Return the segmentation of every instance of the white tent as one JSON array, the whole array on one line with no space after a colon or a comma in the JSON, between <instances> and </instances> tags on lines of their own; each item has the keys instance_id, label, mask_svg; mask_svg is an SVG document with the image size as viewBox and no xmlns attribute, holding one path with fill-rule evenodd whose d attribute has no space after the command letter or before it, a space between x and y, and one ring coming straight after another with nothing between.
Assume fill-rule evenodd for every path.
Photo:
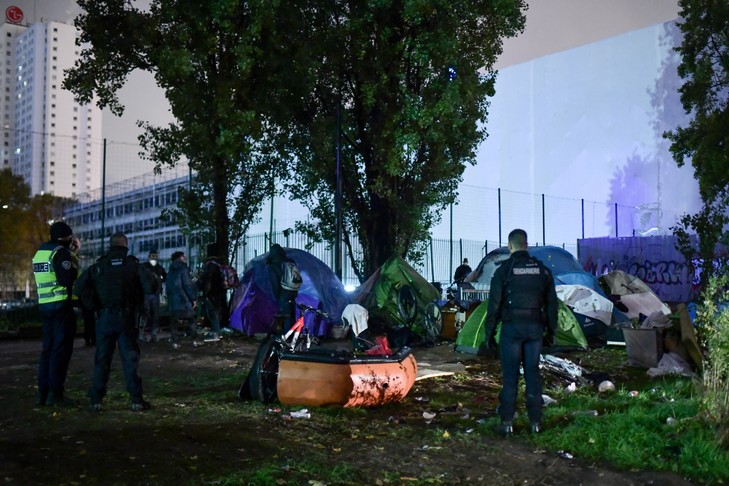
<instances>
[{"instance_id":1,"label":"white tent","mask_svg":"<svg viewBox=\"0 0 729 486\"><path fill-rule=\"evenodd\" d=\"M598 320L607 325L611 324L613 304L610 300L604 297L592 289L581 285L557 285L556 288L557 297L575 312Z\"/></svg>"}]
</instances>

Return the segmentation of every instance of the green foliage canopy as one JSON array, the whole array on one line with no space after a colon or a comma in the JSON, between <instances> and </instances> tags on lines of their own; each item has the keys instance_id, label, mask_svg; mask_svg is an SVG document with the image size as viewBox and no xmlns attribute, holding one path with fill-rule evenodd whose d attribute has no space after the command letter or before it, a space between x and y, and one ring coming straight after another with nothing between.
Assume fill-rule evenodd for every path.
<instances>
[{"instance_id":1,"label":"green foliage canopy","mask_svg":"<svg viewBox=\"0 0 729 486\"><path fill-rule=\"evenodd\" d=\"M520 0L481 1L421 0L382 0L374 2L330 2L311 17L311 55L315 56L309 81L313 84L285 137L297 163L296 180L288 189L307 206L319 223L306 226L311 233L330 242L335 240L336 144L339 131L344 243L350 247L358 240L364 252L360 261L351 261L362 280L395 254L412 259L420 257L431 229L439 220L442 210L457 199L456 189L467 164L474 164L477 146L486 136L487 98L494 94L495 73L493 66L502 49L502 39L518 34L524 28L526 4Z\"/></svg>"},{"instance_id":2,"label":"green foliage canopy","mask_svg":"<svg viewBox=\"0 0 729 486\"><path fill-rule=\"evenodd\" d=\"M686 239L689 231L693 230L700 236L699 256L703 259L702 282L715 272L714 257L714 246L725 236L724 229L729 221L727 210L729 201L729 3L717 1L681 0L679 4L683 21L678 23L683 35L683 41L677 50L682 57L678 72L684 82L680 90L682 106L693 117L687 126L678 128L664 135L672 142L670 149L679 167L689 159L693 166L703 203L703 209L696 215L684 215L674 229L680 238ZM693 250L684 244L681 250L688 255Z\"/></svg>"},{"instance_id":3,"label":"green foliage canopy","mask_svg":"<svg viewBox=\"0 0 729 486\"><path fill-rule=\"evenodd\" d=\"M138 69L151 72L164 90L176 122L166 127L156 127L142 121L138 122L145 130L140 139L147 157L155 161L157 170L164 165L173 165L186 158L195 174L195 183L182 190L178 224L202 236L203 241L216 241L227 252L255 219L263 200L270 195L270 181L277 169L277 158L267 148L266 139L274 124L269 115L267 94L279 89L278 81L285 83L291 78L277 75L284 67L272 56L282 43L275 32L279 26L296 31L301 28L288 23L301 22L301 16L288 16L278 4L262 1L213 0L204 2L181 0L153 0L148 10L142 10L123 0L78 0L83 12L74 23L81 33L79 44L84 46L80 59L66 74L64 87L73 91L82 103L96 101L119 116L124 110L116 95L132 71Z\"/></svg>"}]
</instances>

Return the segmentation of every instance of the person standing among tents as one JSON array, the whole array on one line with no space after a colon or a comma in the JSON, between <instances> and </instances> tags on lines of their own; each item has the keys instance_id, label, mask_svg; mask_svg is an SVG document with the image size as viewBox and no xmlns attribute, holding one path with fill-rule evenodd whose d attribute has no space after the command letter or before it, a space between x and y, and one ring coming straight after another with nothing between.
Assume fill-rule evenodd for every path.
<instances>
[{"instance_id":1,"label":"person standing among tents","mask_svg":"<svg viewBox=\"0 0 729 486\"><path fill-rule=\"evenodd\" d=\"M557 328L558 304L552 272L538 260L530 256L527 251L527 235L524 230L516 229L509 234L508 243L510 258L504 261L495 272L491 282L485 332L487 348L495 348L494 337L497 323L501 322L499 353L502 370L502 389L499 396L500 404L498 410L501 420L497 431L506 437L513 433L512 421L515 414L520 367L523 363L526 388L526 406L533 433L540 433L542 426L542 386L539 368L539 361L542 350L543 340L551 345Z\"/></svg>"},{"instance_id":2,"label":"person standing among tents","mask_svg":"<svg viewBox=\"0 0 729 486\"><path fill-rule=\"evenodd\" d=\"M157 250L150 250L148 257L148 261L142 264L151 283L151 293L145 294L144 311L140 316L139 333L138 340L145 343L145 329L147 324L150 324L150 339L153 343L158 341L159 328L160 298L167 275L167 273L161 265L158 265L158 255Z\"/></svg>"},{"instance_id":3,"label":"person standing among tents","mask_svg":"<svg viewBox=\"0 0 729 486\"><path fill-rule=\"evenodd\" d=\"M207 259L204 266L203 271L199 278L197 283L198 287L202 293L203 314L208 321L211 327L211 331L209 335L205 337L205 341L216 341L220 340L220 335L221 327L228 327L229 321L227 302L227 291L223 284L222 264L221 257L222 251L217 243L208 244L207 251Z\"/></svg>"},{"instance_id":4,"label":"person standing among tents","mask_svg":"<svg viewBox=\"0 0 729 486\"><path fill-rule=\"evenodd\" d=\"M189 269L184 252L180 251L175 251L172 255L166 282L167 287L168 307L170 318L170 329L171 335L170 340L176 347L178 339L178 328L181 326L186 328L192 339L194 339L197 330L194 311L196 307L196 294L193 287Z\"/></svg>"},{"instance_id":5,"label":"person standing among tents","mask_svg":"<svg viewBox=\"0 0 729 486\"><path fill-rule=\"evenodd\" d=\"M299 271L292 259L287 257L283 248L278 244L273 244L269 250L269 254L266 260L272 291L277 303L277 317L282 320L277 322L282 322L283 331L290 329L294 322L295 316L295 300L302 280Z\"/></svg>"},{"instance_id":6,"label":"person standing among tents","mask_svg":"<svg viewBox=\"0 0 729 486\"><path fill-rule=\"evenodd\" d=\"M472 271L467 258L464 258L462 263L455 271L453 279L456 284L461 284L465 279Z\"/></svg>"}]
</instances>

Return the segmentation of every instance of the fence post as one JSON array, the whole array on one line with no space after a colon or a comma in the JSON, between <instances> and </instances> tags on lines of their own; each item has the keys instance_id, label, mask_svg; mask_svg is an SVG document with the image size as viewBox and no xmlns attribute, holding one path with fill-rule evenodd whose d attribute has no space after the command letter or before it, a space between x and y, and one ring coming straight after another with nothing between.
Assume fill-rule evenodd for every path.
<instances>
[{"instance_id":1,"label":"fence post","mask_svg":"<svg viewBox=\"0 0 729 486\"><path fill-rule=\"evenodd\" d=\"M434 259L433 244L433 240L431 236L430 238L430 244L431 264L431 281L435 281L434 272Z\"/></svg>"},{"instance_id":2,"label":"fence post","mask_svg":"<svg viewBox=\"0 0 729 486\"><path fill-rule=\"evenodd\" d=\"M450 231L449 246L450 252L449 275L453 275L453 205L451 202L450 207Z\"/></svg>"},{"instance_id":3,"label":"fence post","mask_svg":"<svg viewBox=\"0 0 729 486\"><path fill-rule=\"evenodd\" d=\"M615 215L615 233L616 239L618 236L618 207L617 203L614 203L614 205L615 211L614 209Z\"/></svg>"},{"instance_id":4,"label":"fence post","mask_svg":"<svg viewBox=\"0 0 729 486\"><path fill-rule=\"evenodd\" d=\"M104 137L103 144L102 171L102 191L101 214L101 255L105 255L105 230L106 208L106 169L107 139Z\"/></svg>"},{"instance_id":5,"label":"fence post","mask_svg":"<svg viewBox=\"0 0 729 486\"><path fill-rule=\"evenodd\" d=\"M546 227L545 206L545 196L543 192L542 195L542 212L543 232L543 245L546 245Z\"/></svg>"},{"instance_id":6,"label":"fence post","mask_svg":"<svg viewBox=\"0 0 729 486\"><path fill-rule=\"evenodd\" d=\"M243 244L242 242L243 250L243 267L244 269L248 261L247 256L247 236L245 233L243 236Z\"/></svg>"},{"instance_id":7,"label":"fence post","mask_svg":"<svg viewBox=\"0 0 729 486\"><path fill-rule=\"evenodd\" d=\"M501 189L499 188L497 189L498 199L498 223L499 243L499 247L501 247L502 243L502 225L501 204Z\"/></svg>"}]
</instances>

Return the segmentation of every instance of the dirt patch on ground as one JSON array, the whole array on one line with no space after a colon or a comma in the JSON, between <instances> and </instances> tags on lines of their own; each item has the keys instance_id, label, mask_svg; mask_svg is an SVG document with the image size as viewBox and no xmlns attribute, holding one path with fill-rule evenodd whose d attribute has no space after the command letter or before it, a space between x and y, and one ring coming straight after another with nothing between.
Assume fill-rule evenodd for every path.
<instances>
[{"instance_id":1,"label":"dirt patch on ground","mask_svg":"<svg viewBox=\"0 0 729 486\"><path fill-rule=\"evenodd\" d=\"M241 471L255 471L263 464L273 464L285 471L286 465L303 461L321 464L346 465L360 472L358 480L343 480L340 484L599 484L612 485L647 484L689 484L674 474L618 471L609 466L561 457L553 451L534 450L524 432L507 441L471 432L481 420L493 416L498 394L498 363L493 359L453 353L451 345L415 350L415 358L434 367L462 366L467 370L456 377L419 380L404 402L367 410L313 409L309 419L294 419L280 407L238 400L237 385L245 378L258 344L251 338L229 337L220 342L194 347L190 344L174 350L168 342L144 344L140 371L153 409L142 413L128 412L120 364L116 360L103 413L88 412L85 392L90 384L94 350L77 338L67 383L69 395L80 402L75 408L34 407L37 360L41 345L39 339L0 340L0 469L5 484L220 484L219 478ZM434 396L442 402L432 423L423 420L423 412L431 409ZM462 428L464 415L469 417L474 427ZM473 398L465 405L459 398L465 393ZM435 440L449 435L459 440ZM221 376L224 381L212 380L209 376ZM278 484L300 484L283 480Z\"/></svg>"}]
</instances>

